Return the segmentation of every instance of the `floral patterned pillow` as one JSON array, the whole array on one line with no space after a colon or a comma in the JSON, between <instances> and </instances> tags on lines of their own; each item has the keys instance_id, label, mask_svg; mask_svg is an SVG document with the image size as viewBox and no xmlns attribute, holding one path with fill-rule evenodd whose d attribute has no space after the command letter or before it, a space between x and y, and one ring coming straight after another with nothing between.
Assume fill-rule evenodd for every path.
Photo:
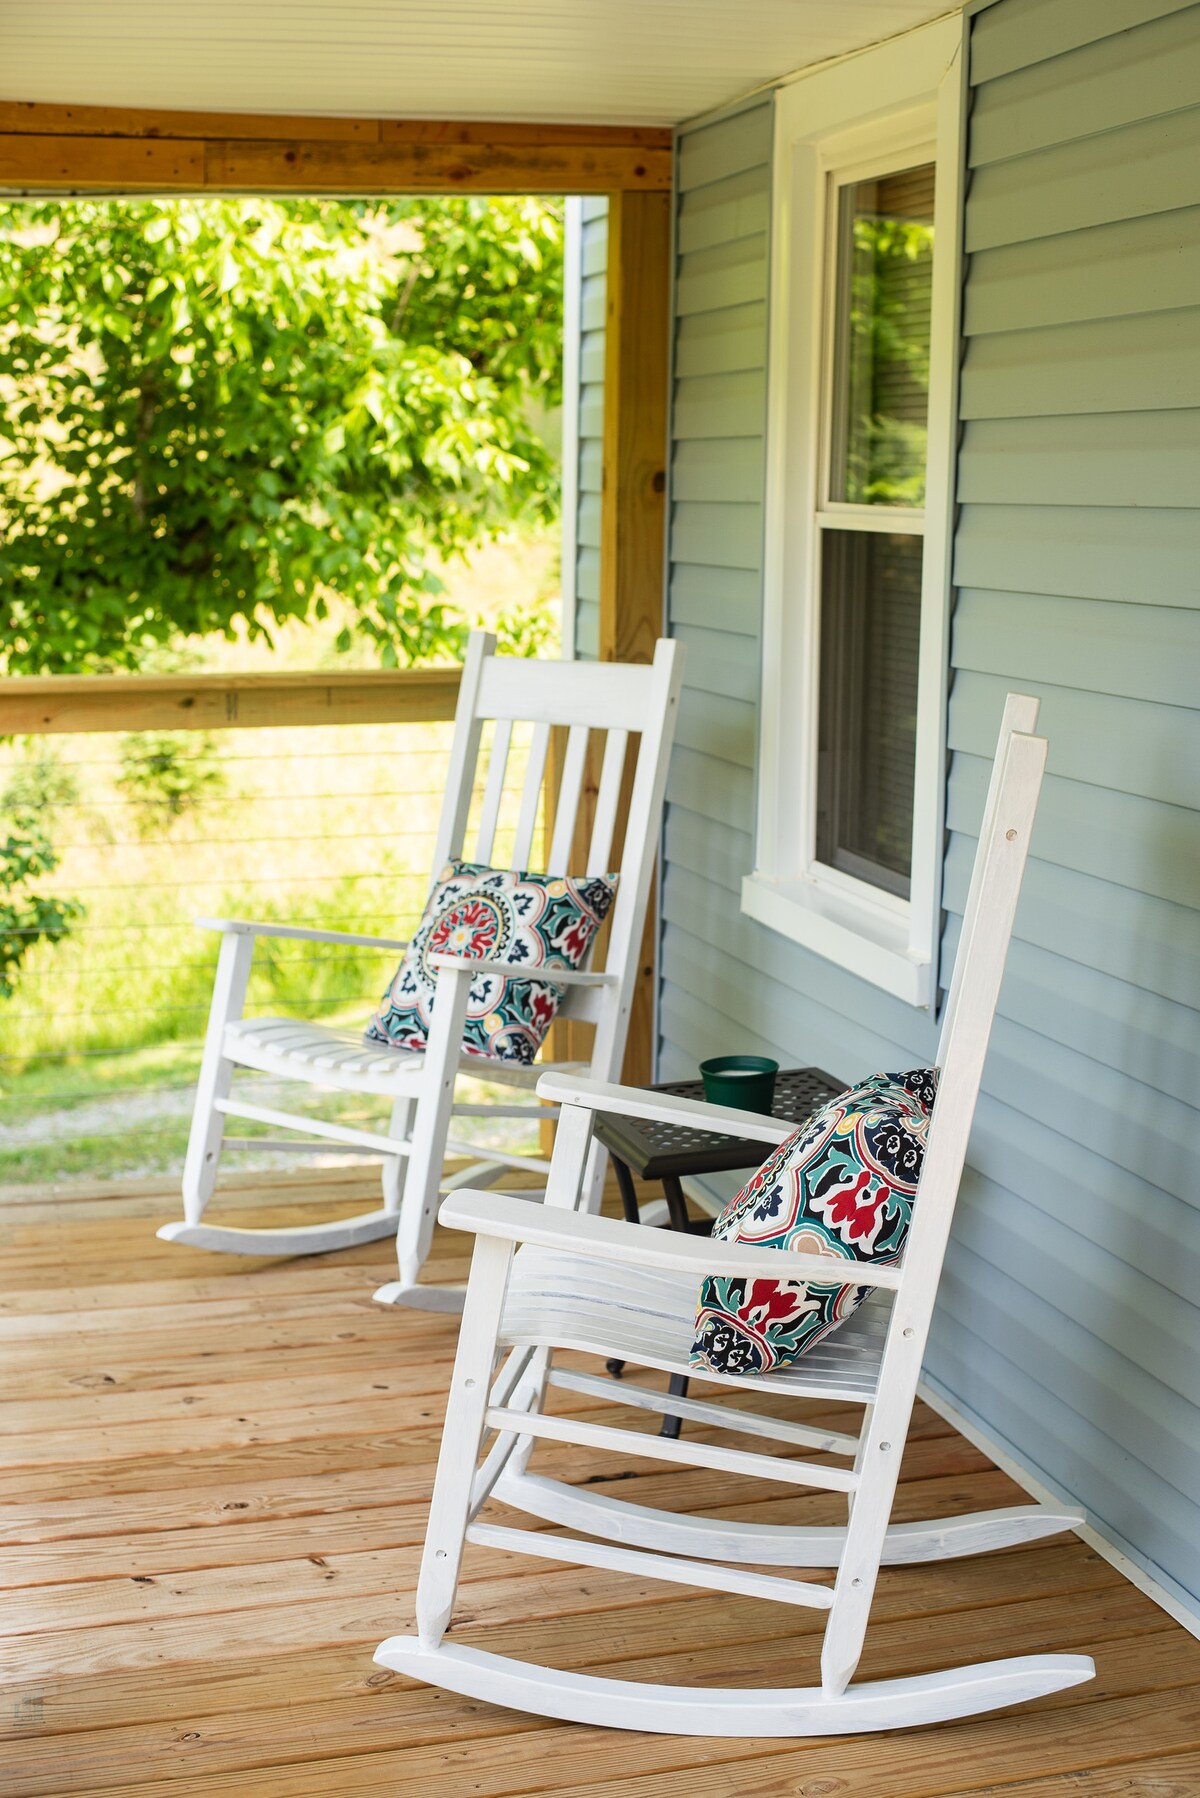
<instances>
[{"instance_id":1,"label":"floral patterned pillow","mask_svg":"<svg viewBox=\"0 0 1200 1798\"><path fill-rule=\"evenodd\" d=\"M428 961L435 954L455 954L474 959L524 963L530 968L579 968L614 898L617 876L572 878L493 869L485 865L453 861L444 868L429 897L420 924L365 1033L365 1040L407 1050L425 1049L438 974ZM471 982L462 1048L468 1055L531 1064L561 1003L562 988L545 981L485 972Z\"/></svg>"},{"instance_id":2,"label":"floral patterned pillow","mask_svg":"<svg viewBox=\"0 0 1200 1798\"><path fill-rule=\"evenodd\" d=\"M873 1076L827 1103L778 1148L722 1212L713 1230L713 1238L805 1253L835 1254L849 1261L894 1262L899 1259L908 1232L937 1084L936 1068ZM757 1373L791 1365L856 1311L869 1290L861 1285L709 1276L702 1282L691 1363L724 1373Z\"/></svg>"}]
</instances>

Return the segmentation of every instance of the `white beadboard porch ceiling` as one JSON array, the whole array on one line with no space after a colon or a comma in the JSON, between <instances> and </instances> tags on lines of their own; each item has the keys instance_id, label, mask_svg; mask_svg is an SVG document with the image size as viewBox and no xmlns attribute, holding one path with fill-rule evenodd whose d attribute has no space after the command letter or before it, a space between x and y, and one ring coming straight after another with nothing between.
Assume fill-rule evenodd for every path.
<instances>
[{"instance_id":1,"label":"white beadboard porch ceiling","mask_svg":"<svg viewBox=\"0 0 1200 1798\"><path fill-rule=\"evenodd\" d=\"M427 118L670 125L723 104L775 77L897 34L950 9L946 0L589 0L318 0L14 0L0 0L0 99L184 110L268 112Z\"/></svg>"}]
</instances>

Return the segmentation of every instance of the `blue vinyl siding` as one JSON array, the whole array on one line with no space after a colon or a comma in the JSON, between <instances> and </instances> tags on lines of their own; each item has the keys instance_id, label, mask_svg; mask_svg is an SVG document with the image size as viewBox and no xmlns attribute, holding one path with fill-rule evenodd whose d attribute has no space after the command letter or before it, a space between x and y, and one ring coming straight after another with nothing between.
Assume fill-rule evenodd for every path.
<instances>
[{"instance_id":1,"label":"blue vinyl siding","mask_svg":"<svg viewBox=\"0 0 1200 1798\"><path fill-rule=\"evenodd\" d=\"M586 198L582 203L580 350L578 430L578 507L576 519L576 572L575 653L583 658L596 658L599 644L599 569L603 423L604 329L606 300L607 202L602 198Z\"/></svg>"},{"instance_id":2,"label":"blue vinyl siding","mask_svg":"<svg viewBox=\"0 0 1200 1798\"><path fill-rule=\"evenodd\" d=\"M1145 0L999 0L972 21L966 269L944 880L946 966L954 953L997 720L1009 687L1041 695L1050 769L928 1363L937 1386L1048 1483L1086 1503L1097 1527L1186 1602L1200 1599L1200 1394L1196 1383L1200 1225L1195 1179L1200 991L1195 794L1200 748L1195 702L1200 632L1200 109L1194 106L1200 7ZM688 643L687 687L670 781L663 884L659 1064L663 1079L691 1074L702 1055L739 1047L824 1065L848 1078L928 1057L937 1039L932 1020L743 916L739 881L752 868L759 687L772 102L689 128L680 144L668 607L671 631Z\"/></svg>"}]
</instances>

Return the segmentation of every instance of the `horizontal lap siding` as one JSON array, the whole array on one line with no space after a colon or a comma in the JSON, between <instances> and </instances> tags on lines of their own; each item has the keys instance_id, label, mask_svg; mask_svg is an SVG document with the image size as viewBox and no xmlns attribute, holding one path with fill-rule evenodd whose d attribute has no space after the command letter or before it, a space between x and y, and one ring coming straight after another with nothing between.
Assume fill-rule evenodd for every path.
<instances>
[{"instance_id":1,"label":"horizontal lap siding","mask_svg":"<svg viewBox=\"0 0 1200 1798\"><path fill-rule=\"evenodd\" d=\"M1194 1180L1200 951L1196 914L1197 607L1200 602L1200 159L1193 91L1200 8L1143 0L1001 0L974 20L963 364L944 885L946 966L955 950L1001 700L1010 687L1039 693L1051 746L1049 772L931 1349L930 1371L942 1388L1050 1483L1088 1505L1099 1528L1183 1597L1200 1593L1195 1364L1200 1227ZM663 899L660 1077L688 1076L705 1054L740 1048L823 1065L846 1078L931 1056L936 1032L928 1018L743 916L739 884L752 865L761 639L770 105L687 131L681 141L669 591L671 630L688 644L687 686L670 778Z\"/></svg>"},{"instance_id":2,"label":"horizontal lap siding","mask_svg":"<svg viewBox=\"0 0 1200 1798\"><path fill-rule=\"evenodd\" d=\"M1200 934L1196 921L1200 498L1200 9L1122 0L999 0L973 26L956 604L952 638L946 949L955 948L999 703L1010 686L1038 693L1050 750L1047 782L987 1077L1007 1128L966 1193L951 1253L931 1369L942 1385L1053 1483L1082 1499L1105 1532L1194 1601L1200 1592L1200 1394L1195 1353L1200 1236L1194 1169L1200 1041Z\"/></svg>"},{"instance_id":3,"label":"horizontal lap siding","mask_svg":"<svg viewBox=\"0 0 1200 1798\"><path fill-rule=\"evenodd\" d=\"M606 301L607 201L590 198L582 200L581 286L578 452L578 508L576 522L576 563L575 654L594 660L599 649L599 573L603 422L604 330Z\"/></svg>"},{"instance_id":4,"label":"horizontal lap siding","mask_svg":"<svg viewBox=\"0 0 1200 1798\"><path fill-rule=\"evenodd\" d=\"M740 911L740 885L752 865L761 651L763 504L765 477L768 243L772 106L766 101L683 134L680 146L668 604L672 633L687 644L685 690L670 777L662 906L663 938L659 1057L663 1078L691 1074L702 1056L732 1047L818 1063L848 1075L930 1053L934 1032L925 1019L762 927Z\"/></svg>"}]
</instances>

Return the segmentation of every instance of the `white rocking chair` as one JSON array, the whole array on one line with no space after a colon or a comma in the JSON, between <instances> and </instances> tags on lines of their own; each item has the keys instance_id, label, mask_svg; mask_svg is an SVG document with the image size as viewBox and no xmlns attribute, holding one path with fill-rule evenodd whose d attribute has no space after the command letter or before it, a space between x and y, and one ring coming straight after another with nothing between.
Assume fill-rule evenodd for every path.
<instances>
[{"instance_id":1,"label":"white rocking chair","mask_svg":"<svg viewBox=\"0 0 1200 1798\"><path fill-rule=\"evenodd\" d=\"M553 726L568 728L545 872L572 873L572 848L587 776L590 732L606 733L585 873L609 873L630 735L640 737L603 969L552 972L565 995L557 1016L595 1024L589 1063L523 1065L468 1056L460 1049L470 986L482 971L524 973L524 967L444 955L434 959L439 974L427 1048L419 1054L364 1043L360 1035L281 1017L245 1019L243 1009L255 940L264 937L403 950L403 941L229 919L198 921L223 933L183 1180L184 1219L159 1228L160 1238L232 1254L301 1255L335 1250L397 1234L399 1278L376 1291L377 1300L445 1311L461 1310L464 1289L420 1284L441 1192L457 1184L487 1185L511 1166L546 1176L548 1160L489 1147L482 1152L450 1135L453 1113L545 1121L557 1112L535 1101L532 1090L547 1065L580 1066L599 1079L619 1078L636 980L681 680L682 653L677 643L659 641L652 665L535 661L494 655L494 637L472 634L465 657L447 783L434 854L434 869L462 856L486 720L495 720L473 859L488 864L493 851L514 721L533 724L511 865L529 869ZM228 1117L253 1120L382 1157L382 1205L357 1217L272 1229L232 1228L203 1221L215 1188L226 1124ZM254 1069L316 1087L382 1096L392 1102L387 1132L357 1130L230 1096L236 1068ZM484 1106L453 1103L460 1072L528 1091L525 1103ZM443 1185L446 1153L485 1156ZM588 1169L591 1202L598 1207L604 1162L597 1150Z\"/></svg>"},{"instance_id":2,"label":"white rocking chair","mask_svg":"<svg viewBox=\"0 0 1200 1798\"><path fill-rule=\"evenodd\" d=\"M1046 744L1034 735L1037 701L1009 697L941 1042L941 1075L919 1194L901 1266L862 1265L854 1277L875 1291L855 1316L790 1369L765 1376L703 1375L719 1384L791 1398L849 1401L864 1410L858 1434L845 1434L621 1382L619 1402L846 1459L846 1466L600 1425L544 1411L545 1388L594 1395L614 1392L604 1379L554 1367L553 1350L564 1347L695 1377L687 1361L703 1274L825 1279L845 1261L685 1237L577 1210L594 1113L610 1111L726 1131L774 1146L791 1131L773 1120L562 1075L546 1075L538 1090L562 1106L546 1203L537 1208L500 1194L461 1191L446 1202L442 1222L478 1234L416 1598L417 1634L391 1637L376 1651L379 1664L460 1693L560 1719L664 1732L740 1736L805 1736L904 1727L986 1711L1068 1687L1094 1675L1092 1660L1068 1653L1031 1655L911 1677L853 1684L880 1564L934 1561L1027 1542L1079 1525L1082 1513L1033 1504L924 1522L890 1525L890 1513L958 1188L1044 767ZM820 1685L765 1690L657 1685L549 1669L446 1640L466 1542L825 1610ZM849 1526L818 1529L736 1522L651 1509L528 1471L531 1448L541 1438L847 1494ZM587 1537L506 1527L476 1519L488 1496ZM759 1571L763 1567L837 1570L832 1583ZM494 1444L477 1467L483 1436L491 1431Z\"/></svg>"}]
</instances>

